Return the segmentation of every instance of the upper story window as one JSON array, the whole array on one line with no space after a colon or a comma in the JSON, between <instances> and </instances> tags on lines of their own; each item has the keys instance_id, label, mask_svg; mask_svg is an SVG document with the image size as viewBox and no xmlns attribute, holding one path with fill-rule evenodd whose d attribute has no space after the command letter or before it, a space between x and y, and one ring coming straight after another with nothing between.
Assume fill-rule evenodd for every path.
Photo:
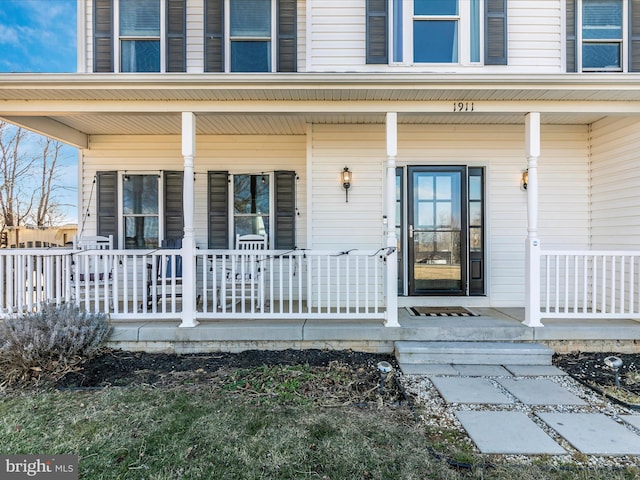
<instances>
[{"instance_id":1,"label":"upper story window","mask_svg":"<svg viewBox=\"0 0 640 480\"><path fill-rule=\"evenodd\" d=\"M640 0L566 0L567 40L567 72L617 72L640 71Z\"/></svg>"},{"instance_id":2,"label":"upper story window","mask_svg":"<svg viewBox=\"0 0 640 480\"><path fill-rule=\"evenodd\" d=\"M160 51L161 25L160 18L160 0L119 0L119 7L120 70L120 72L161 72Z\"/></svg>"},{"instance_id":3,"label":"upper story window","mask_svg":"<svg viewBox=\"0 0 640 480\"><path fill-rule=\"evenodd\" d=\"M205 0L205 72L292 72L296 70L296 0Z\"/></svg>"},{"instance_id":4,"label":"upper story window","mask_svg":"<svg viewBox=\"0 0 640 480\"><path fill-rule=\"evenodd\" d=\"M502 65L506 64L507 53L506 34L506 0L367 0L367 63L414 65L425 64L487 64Z\"/></svg>"},{"instance_id":5,"label":"upper story window","mask_svg":"<svg viewBox=\"0 0 640 480\"><path fill-rule=\"evenodd\" d=\"M94 72L186 72L186 0L94 0L93 20L94 42Z\"/></svg>"}]
</instances>

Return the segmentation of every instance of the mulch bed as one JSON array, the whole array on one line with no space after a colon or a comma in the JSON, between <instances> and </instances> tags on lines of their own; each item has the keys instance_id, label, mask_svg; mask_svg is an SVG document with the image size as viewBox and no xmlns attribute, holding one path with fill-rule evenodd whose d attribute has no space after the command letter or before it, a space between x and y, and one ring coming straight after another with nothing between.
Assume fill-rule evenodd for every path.
<instances>
[{"instance_id":1,"label":"mulch bed","mask_svg":"<svg viewBox=\"0 0 640 480\"><path fill-rule=\"evenodd\" d=\"M167 386L188 384L197 385L214 383L223 384L239 370L265 366L302 366L317 367L319 371L334 369L338 366L341 372L353 378L348 387L363 392L374 392L380 380L377 364L382 361L390 362L395 369L399 368L393 355L349 351L311 350L283 350L279 351L251 350L238 353L184 354L161 354L108 350L83 364L81 369L67 374L56 382L56 387L61 389L119 387L137 385ZM553 363L581 382L599 391L610 393L615 383L615 373L603 362L607 356L616 355L622 359L624 365L620 370L620 381L624 391L630 394L623 397L625 403L635 403L633 395L637 395L640 404L640 354L593 353L580 352L572 354L554 355ZM396 397L400 398L400 392L395 392Z\"/></svg>"},{"instance_id":2,"label":"mulch bed","mask_svg":"<svg viewBox=\"0 0 640 480\"><path fill-rule=\"evenodd\" d=\"M633 406L640 405L640 354L597 353L583 352L554 356L554 364L581 382L600 392L604 392L613 397L621 403ZM615 372L605 364L605 358L613 355L622 359L623 365L619 370L620 389L614 388L616 379ZM620 390L620 394L616 394L616 390Z\"/></svg>"}]
</instances>

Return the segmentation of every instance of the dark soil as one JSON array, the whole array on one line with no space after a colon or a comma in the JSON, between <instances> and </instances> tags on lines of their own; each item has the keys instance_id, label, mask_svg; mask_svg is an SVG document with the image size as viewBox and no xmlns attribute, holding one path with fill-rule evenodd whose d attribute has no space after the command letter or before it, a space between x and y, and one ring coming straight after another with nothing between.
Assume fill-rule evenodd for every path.
<instances>
[{"instance_id":1,"label":"dark soil","mask_svg":"<svg viewBox=\"0 0 640 480\"><path fill-rule=\"evenodd\" d=\"M600 389L615 386L616 378L615 372L605 363L605 358L611 356L619 357L623 361L623 365L618 371L621 388L635 395L640 395L640 354L594 353L579 352L570 354L554 356L554 364L585 384Z\"/></svg>"},{"instance_id":2,"label":"dark soil","mask_svg":"<svg viewBox=\"0 0 640 480\"><path fill-rule=\"evenodd\" d=\"M212 384L225 385L238 380L238 371L267 367L310 367L321 374L326 373L327 378L336 378L336 368L345 379L343 387L354 391L371 393L362 401L374 401L380 381L377 364L382 361L389 362L395 369L399 368L393 355L363 353L347 350L339 351L317 350L310 349L273 351L251 350L237 353L185 354L156 354L115 350L109 350L83 364L80 370L68 373L56 383L56 387L64 389L118 387L138 385L150 385L156 387L179 385L197 385ZM554 364L581 382L600 391L615 385L615 373L603 362L606 357L613 355L622 358L623 366L619 372L622 389L637 397L640 404L640 354L592 353L581 352L554 356ZM311 397L319 397L326 393L327 381L316 381L304 386ZM401 400L401 393L396 381L388 385L392 398L386 400ZM624 401L632 404L633 397L625 396ZM287 381L282 376L273 380Z\"/></svg>"},{"instance_id":3,"label":"dark soil","mask_svg":"<svg viewBox=\"0 0 640 480\"><path fill-rule=\"evenodd\" d=\"M296 350L273 351L251 350L237 353L189 354L158 354L113 350L104 353L86 362L80 371L67 374L56 383L58 388L121 386L146 384L151 385L159 385L172 383L170 378L187 374L194 376L194 380L205 381L209 378L218 377L220 373L236 369L245 369L264 366L279 366L306 365L312 367L327 367L331 364L336 363L347 366L354 371L363 370L377 372L377 362L387 361L397 368L397 363L392 355L372 354L350 351Z\"/></svg>"}]
</instances>

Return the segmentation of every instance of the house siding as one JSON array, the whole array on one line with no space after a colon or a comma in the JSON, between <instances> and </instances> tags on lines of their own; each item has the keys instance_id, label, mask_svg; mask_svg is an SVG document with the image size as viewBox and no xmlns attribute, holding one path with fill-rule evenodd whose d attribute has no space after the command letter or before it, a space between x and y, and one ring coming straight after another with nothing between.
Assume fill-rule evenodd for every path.
<instances>
[{"instance_id":1,"label":"house siding","mask_svg":"<svg viewBox=\"0 0 640 480\"><path fill-rule=\"evenodd\" d=\"M525 242L527 234L527 193L520 188L521 175L527 164L524 153L524 125L401 125L398 129L398 166L419 165L464 165L485 167L486 181L487 260L488 294L493 306L521 306L524 299ZM385 150L385 130L383 125L313 125L311 175L313 180L312 195L312 244L314 249L377 249L383 245L383 190L386 155ZM539 233L545 248L566 247L587 248L589 239L588 131L586 126L556 126L542 127L542 150L539 164L540 192ZM340 171L347 165L354 174L347 204L340 182Z\"/></svg>"},{"instance_id":2,"label":"house siding","mask_svg":"<svg viewBox=\"0 0 640 480\"><path fill-rule=\"evenodd\" d=\"M638 148L640 141L640 119L625 119L609 118L594 123L591 128L591 185L592 234L591 241L593 249L623 249L636 250L640 242L640 198L637 193L640 189L640 172L638 168L640 161L640 152Z\"/></svg>"},{"instance_id":3,"label":"house siding","mask_svg":"<svg viewBox=\"0 0 640 480\"><path fill-rule=\"evenodd\" d=\"M224 170L233 173L271 173L276 170L294 170L299 178L296 185L297 206L299 215L296 219L297 229L297 244L302 249L306 244L306 217L304 200L306 196L306 144L304 136L256 135L231 135L227 136L198 136L195 163L195 243L201 248L207 248L207 170ZM93 182L96 172L107 170L127 171L131 173L153 173L165 170L183 170L180 136L92 136L90 149L83 152L82 187L83 194L82 217L82 232L95 232L96 227L95 204L95 189Z\"/></svg>"},{"instance_id":4,"label":"house siding","mask_svg":"<svg viewBox=\"0 0 640 480\"><path fill-rule=\"evenodd\" d=\"M422 66L380 65L366 65L366 31L365 2L361 0L324 0L311 2L308 39L311 43L310 56L306 65L307 71L324 72L356 71L369 72L403 72L407 71L426 72L504 72L505 68L510 72L558 73L564 70L562 62L563 29L562 25L563 13L561 0L509 0L507 15L508 66L490 66L426 65Z\"/></svg>"}]
</instances>

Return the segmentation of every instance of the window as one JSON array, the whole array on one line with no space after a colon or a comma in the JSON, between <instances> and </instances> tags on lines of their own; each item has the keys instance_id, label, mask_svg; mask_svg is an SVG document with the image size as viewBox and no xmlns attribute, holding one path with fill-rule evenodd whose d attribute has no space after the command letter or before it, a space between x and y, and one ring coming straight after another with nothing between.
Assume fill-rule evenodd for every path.
<instances>
[{"instance_id":1,"label":"window","mask_svg":"<svg viewBox=\"0 0 640 480\"><path fill-rule=\"evenodd\" d=\"M367 0L367 64L389 64L389 51L391 64L417 65L422 64L478 64L482 62L481 53L484 45L484 65L506 65L507 61L507 5L506 0Z\"/></svg>"},{"instance_id":2,"label":"window","mask_svg":"<svg viewBox=\"0 0 640 480\"><path fill-rule=\"evenodd\" d=\"M413 17L413 63L458 63L458 28L460 20L458 5L458 0L414 0Z\"/></svg>"},{"instance_id":3,"label":"window","mask_svg":"<svg viewBox=\"0 0 640 480\"><path fill-rule=\"evenodd\" d=\"M123 199L122 203L124 240L124 248L158 248L160 243L159 232L159 180L158 175L125 175L123 177Z\"/></svg>"},{"instance_id":4,"label":"window","mask_svg":"<svg viewBox=\"0 0 640 480\"><path fill-rule=\"evenodd\" d=\"M186 0L94 0L93 20L94 42L94 72L184 72L186 68Z\"/></svg>"},{"instance_id":5,"label":"window","mask_svg":"<svg viewBox=\"0 0 640 480\"><path fill-rule=\"evenodd\" d=\"M105 236L112 235L116 244L123 248L136 248L147 249L161 247L164 241L183 238L184 221L182 191L184 175L182 171L165 171L161 173L121 173L114 171L103 171L96 174L97 193L96 198L97 222L96 234ZM118 232L122 232L121 238Z\"/></svg>"},{"instance_id":6,"label":"window","mask_svg":"<svg viewBox=\"0 0 640 480\"><path fill-rule=\"evenodd\" d=\"M119 25L121 68L121 72L160 72L160 0L119 0Z\"/></svg>"},{"instance_id":7,"label":"window","mask_svg":"<svg viewBox=\"0 0 640 480\"><path fill-rule=\"evenodd\" d=\"M205 0L205 72L268 72L283 71L292 72L296 70L296 17L297 5L296 0Z\"/></svg>"},{"instance_id":8,"label":"window","mask_svg":"<svg viewBox=\"0 0 640 480\"><path fill-rule=\"evenodd\" d=\"M640 15L640 0L566 0L567 62L567 72L603 72L640 71Z\"/></svg>"},{"instance_id":9,"label":"window","mask_svg":"<svg viewBox=\"0 0 640 480\"><path fill-rule=\"evenodd\" d=\"M291 249L296 247L295 223L296 211L296 195L295 191L296 173L291 171L279 171L269 174L236 174L232 175L225 171L208 172L208 223L209 249L225 249L234 244L235 235L254 234L266 235L269 240L268 247L278 249Z\"/></svg>"},{"instance_id":10,"label":"window","mask_svg":"<svg viewBox=\"0 0 640 480\"><path fill-rule=\"evenodd\" d=\"M233 176L234 235L256 234L269 236L270 230L270 200L269 175L253 175L241 174Z\"/></svg>"}]
</instances>

